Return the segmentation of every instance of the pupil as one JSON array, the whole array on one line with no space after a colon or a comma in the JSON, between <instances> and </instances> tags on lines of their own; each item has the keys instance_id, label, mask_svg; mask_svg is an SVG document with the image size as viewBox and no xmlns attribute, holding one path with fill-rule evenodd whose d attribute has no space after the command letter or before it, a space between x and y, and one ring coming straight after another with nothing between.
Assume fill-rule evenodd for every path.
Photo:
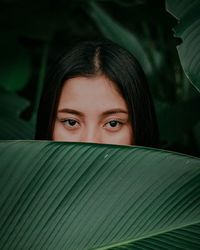
<instances>
[{"instance_id":1,"label":"pupil","mask_svg":"<svg viewBox=\"0 0 200 250\"><path fill-rule=\"evenodd\" d=\"M117 122L115 121L111 121L110 124L111 127L115 127L117 124Z\"/></svg>"},{"instance_id":2,"label":"pupil","mask_svg":"<svg viewBox=\"0 0 200 250\"><path fill-rule=\"evenodd\" d=\"M74 126L76 123L76 121L72 120L70 120L68 121L70 126Z\"/></svg>"}]
</instances>

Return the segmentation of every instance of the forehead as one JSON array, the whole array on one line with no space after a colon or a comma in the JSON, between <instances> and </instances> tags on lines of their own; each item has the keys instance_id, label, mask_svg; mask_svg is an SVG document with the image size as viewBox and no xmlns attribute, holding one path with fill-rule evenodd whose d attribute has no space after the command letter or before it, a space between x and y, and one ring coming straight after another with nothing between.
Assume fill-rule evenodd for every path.
<instances>
[{"instance_id":1,"label":"forehead","mask_svg":"<svg viewBox=\"0 0 200 250\"><path fill-rule=\"evenodd\" d=\"M116 84L108 79L104 76L98 76L96 77L76 77L65 81L62 89L60 98L59 103L59 108L71 105L75 108L78 106L83 109L85 105L88 108L94 106L98 108L127 108L126 102L122 96L117 88Z\"/></svg>"}]
</instances>

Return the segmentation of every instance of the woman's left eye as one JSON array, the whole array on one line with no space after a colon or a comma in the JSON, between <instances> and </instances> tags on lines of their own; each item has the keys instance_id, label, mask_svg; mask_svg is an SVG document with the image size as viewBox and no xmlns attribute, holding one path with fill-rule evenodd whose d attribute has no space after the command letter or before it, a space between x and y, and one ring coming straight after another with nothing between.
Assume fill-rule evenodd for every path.
<instances>
[{"instance_id":1,"label":"woman's left eye","mask_svg":"<svg viewBox=\"0 0 200 250\"><path fill-rule=\"evenodd\" d=\"M115 120L114 120L107 122L105 125L105 127L112 128L117 128L121 126L122 124L122 122Z\"/></svg>"}]
</instances>

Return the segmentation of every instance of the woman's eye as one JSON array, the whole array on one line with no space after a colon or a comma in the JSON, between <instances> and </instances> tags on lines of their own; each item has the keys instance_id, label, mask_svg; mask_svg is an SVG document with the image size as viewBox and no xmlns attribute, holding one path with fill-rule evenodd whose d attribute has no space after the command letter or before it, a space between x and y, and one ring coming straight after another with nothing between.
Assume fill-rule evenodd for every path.
<instances>
[{"instance_id":1,"label":"woman's eye","mask_svg":"<svg viewBox=\"0 0 200 250\"><path fill-rule=\"evenodd\" d=\"M79 127L79 124L76 120L72 119L68 119L61 121L63 122L65 126L67 126L71 128L75 128Z\"/></svg>"},{"instance_id":2,"label":"woman's eye","mask_svg":"<svg viewBox=\"0 0 200 250\"><path fill-rule=\"evenodd\" d=\"M117 128L121 126L122 124L123 123L116 120L113 120L109 122L104 125L108 128Z\"/></svg>"}]
</instances>

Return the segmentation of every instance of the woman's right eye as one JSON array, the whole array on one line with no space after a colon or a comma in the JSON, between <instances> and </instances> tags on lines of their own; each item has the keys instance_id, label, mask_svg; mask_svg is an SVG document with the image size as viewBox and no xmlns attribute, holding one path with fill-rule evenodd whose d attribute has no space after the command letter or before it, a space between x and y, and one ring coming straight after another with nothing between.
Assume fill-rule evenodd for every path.
<instances>
[{"instance_id":1,"label":"woman's right eye","mask_svg":"<svg viewBox=\"0 0 200 250\"><path fill-rule=\"evenodd\" d=\"M78 128L80 126L79 122L73 119L64 119L66 120L62 120L62 123L66 126L70 128Z\"/></svg>"}]
</instances>

